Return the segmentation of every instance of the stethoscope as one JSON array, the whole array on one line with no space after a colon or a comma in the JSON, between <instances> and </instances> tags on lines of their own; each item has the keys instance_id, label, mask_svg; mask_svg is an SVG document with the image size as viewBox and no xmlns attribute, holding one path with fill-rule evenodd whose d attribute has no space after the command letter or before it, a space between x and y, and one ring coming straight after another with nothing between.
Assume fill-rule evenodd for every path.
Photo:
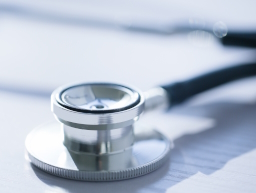
<instances>
[{"instance_id":1,"label":"stethoscope","mask_svg":"<svg viewBox=\"0 0 256 193\"><path fill-rule=\"evenodd\" d=\"M26 139L26 148L30 159L33 164L44 171L57 176L70 179L86 181L109 181L129 179L147 174L157 169L168 159L171 147L170 141L159 131L135 123L145 111L149 111L160 107L165 108L172 107L199 93L240 78L256 75L256 63L249 63L222 69L188 80L154 88L144 92L132 86L114 83L90 83L80 82L67 85L58 88L51 94L51 109L57 121L39 126L30 132ZM142 22L103 21L92 18L81 18L71 17L24 7L3 4L0 9L7 14L13 14L20 17L31 18L49 22L83 26L89 25L122 29L129 31L140 31L166 35L177 32L204 31L217 36L223 45L242 46L256 48L256 33L227 32L227 28L224 23L218 22L213 27L197 25L198 21L186 22L178 26L162 25L146 24ZM32 91L26 91L27 94L49 96L44 93ZM11 92L18 89L0 88Z\"/></svg>"},{"instance_id":2,"label":"stethoscope","mask_svg":"<svg viewBox=\"0 0 256 193\"><path fill-rule=\"evenodd\" d=\"M54 175L70 179L88 181L109 181L129 179L150 173L160 167L168 158L171 147L170 141L161 133L154 129L135 124L144 112L158 108L166 108L176 105L197 94L225 83L245 77L256 75L256 63L248 63L219 70L188 80L154 88L144 92L132 86L114 83L90 83L80 82L67 85L57 88L51 95L51 109L57 121L41 125L30 132L26 139L26 147L31 162L40 169ZM225 24L217 23L217 30L200 26L187 24L171 27L167 24L163 26L132 22L100 21L96 19L75 18L23 7L4 4L0 8L2 12L16 15L20 17L31 18L49 22L77 25L92 25L122 29L133 31L140 31L168 35L174 32L186 32L196 30L214 33L220 40L223 45L232 45L256 48L256 33L227 32Z\"/></svg>"},{"instance_id":3,"label":"stethoscope","mask_svg":"<svg viewBox=\"0 0 256 193\"><path fill-rule=\"evenodd\" d=\"M222 69L188 80L154 88L144 92L134 87L126 85L114 83L89 83L81 82L70 84L58 88L51 94L51 109L57 121L41 125L30 132L26 139L26 146L29 157L32 163L39 168L49 173L57 176L76 180L91 181L107 181L122 180L136 177L147 174L157 169L168 159L171 147L171 143L163 134L156 130L136 124L134 124L144 112L160 107L169 107L176 105L197 94L228 82L242 78L256 75L256 63L247 63L249 64L238 65Z\"/></svg>"}]
</instances>

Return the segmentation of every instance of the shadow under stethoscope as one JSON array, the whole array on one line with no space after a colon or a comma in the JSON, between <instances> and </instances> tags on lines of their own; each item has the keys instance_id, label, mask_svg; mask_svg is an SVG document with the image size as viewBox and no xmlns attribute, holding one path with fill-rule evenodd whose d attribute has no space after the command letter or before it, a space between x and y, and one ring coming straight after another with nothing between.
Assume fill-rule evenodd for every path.
<instances>
[{"instance_id":1,"label":"shadow under stethoscope","mask_svg":"<svg viewBox=\"0 0 256 193\"><path fill-rule=\"evenodd\" d=\"M227 162L248 152L256 147L256 104L248 104L224 102L216 102L203 105L199 105L190 107L184 105L170 111L169 113L190 115L195 116L203 116L215 119L216 125L209 129L193 134L184 135L174 141L174 147L171 152L169 160L159 169L147 175L140 177L128 180L112 182L84 182L65 179L53 176L38 169L31 164L33 171L40 180L52 188L56 187L64 189L67 192L83 192L87 190L91 192L97 192L101 191L108 192L135 192L145 188L151 191L160 192L165 192L168 188L189 178L199 172L209 175L219 170L225 166Z\"/></svg>"}]
</instances>

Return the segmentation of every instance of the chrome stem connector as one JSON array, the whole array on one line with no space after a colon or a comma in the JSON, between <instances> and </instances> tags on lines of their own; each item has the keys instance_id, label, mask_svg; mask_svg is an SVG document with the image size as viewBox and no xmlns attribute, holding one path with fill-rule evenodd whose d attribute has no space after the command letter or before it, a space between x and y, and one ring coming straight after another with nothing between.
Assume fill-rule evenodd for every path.
<instances>
[{"instance_id":1,"label":"chrome stem connector","mask_svg":"<svg viewBox=\"0 0 256 193\"><path fill-rule=\"evenodd\" d=\"M156 88L149 89L148 91L144 92L145 100L145 108L144 110L145 112L157 109L167 109L169 106L168 93L163 88L159 87L154 87Z\"/></svg>"}]
</instances>

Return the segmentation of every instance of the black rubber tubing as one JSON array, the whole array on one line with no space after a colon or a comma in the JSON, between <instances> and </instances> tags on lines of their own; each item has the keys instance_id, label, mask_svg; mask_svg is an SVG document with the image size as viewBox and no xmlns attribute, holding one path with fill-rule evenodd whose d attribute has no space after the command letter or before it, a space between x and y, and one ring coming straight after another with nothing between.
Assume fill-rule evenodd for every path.
<instances>
[{"instance_id":1,"label":"black rubber tubing","mask_svg":"<svg viewBox=\"0 0 256 193\"><path fill-rule=\"evenodd\" d=\"M256 32L250 32L252 33L246 32L248 33L234 32L228 32L227 36L224 37L220 39L223 45L230 46L236 46L245 47L256 48Z\"/></svg>"},{"instance_id":2,"label":"black rubber tubing","mask_svg":"<svg viewBox=\"0 0 256 193\"><path fill-rule=\"evenodd\" d=\"M235 80L256 75L256 62L252 63L249 63L241 65L237 65L218 70L198 76L194 78L185 81L173 83L168 85L162 86L167 92L168 93L169 101L171 106L177 104L178 104L195 95L205 91L221 85ZM256 90L256 86L255 84L255 88Z\"/></svg>"}]
</instances>

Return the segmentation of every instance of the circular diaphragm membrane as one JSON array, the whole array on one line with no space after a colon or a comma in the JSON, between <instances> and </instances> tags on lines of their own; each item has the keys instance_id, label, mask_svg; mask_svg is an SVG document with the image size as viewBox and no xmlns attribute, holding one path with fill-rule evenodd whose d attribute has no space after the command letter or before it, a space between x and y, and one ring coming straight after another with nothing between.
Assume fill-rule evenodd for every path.
<instances>
[{"instance_id":1,"label":"circular diaphragm membrane","mask_svg":"<svg viewBox=\"0 0 256 193\"><path fill-rule=\"evenodd\" d=\"M167 160L170 150L171 144L167 138L156 130L140 126L135 127L134 130L135 140L133 146L117 152L108 154L99 154L74 152L68 149L63 143L63 133L59 123L53 122L41 126L30 132L26 139L26 148L30 159L35 166L49 173L60 177L77 180L88 181L111 181L128 179L144 175L157 169Z\"/></svg>"},{"instance_id":2,"label":"circular diaphragm membrane","mask_svg":"<svg viewBox=\"0 0 256 193\"><path fill-rule=\"evenodd\" d=\"M117 112L125 110L137 105L140 101L140 96L138 92L127 87L115 84L93 83L91 84L82 84L69 87L65 88L57 95L56 94L56 99L60 105L66 108L77 111L81 112L90 113L106 113Z\"/></svg>"}]
</instances>

